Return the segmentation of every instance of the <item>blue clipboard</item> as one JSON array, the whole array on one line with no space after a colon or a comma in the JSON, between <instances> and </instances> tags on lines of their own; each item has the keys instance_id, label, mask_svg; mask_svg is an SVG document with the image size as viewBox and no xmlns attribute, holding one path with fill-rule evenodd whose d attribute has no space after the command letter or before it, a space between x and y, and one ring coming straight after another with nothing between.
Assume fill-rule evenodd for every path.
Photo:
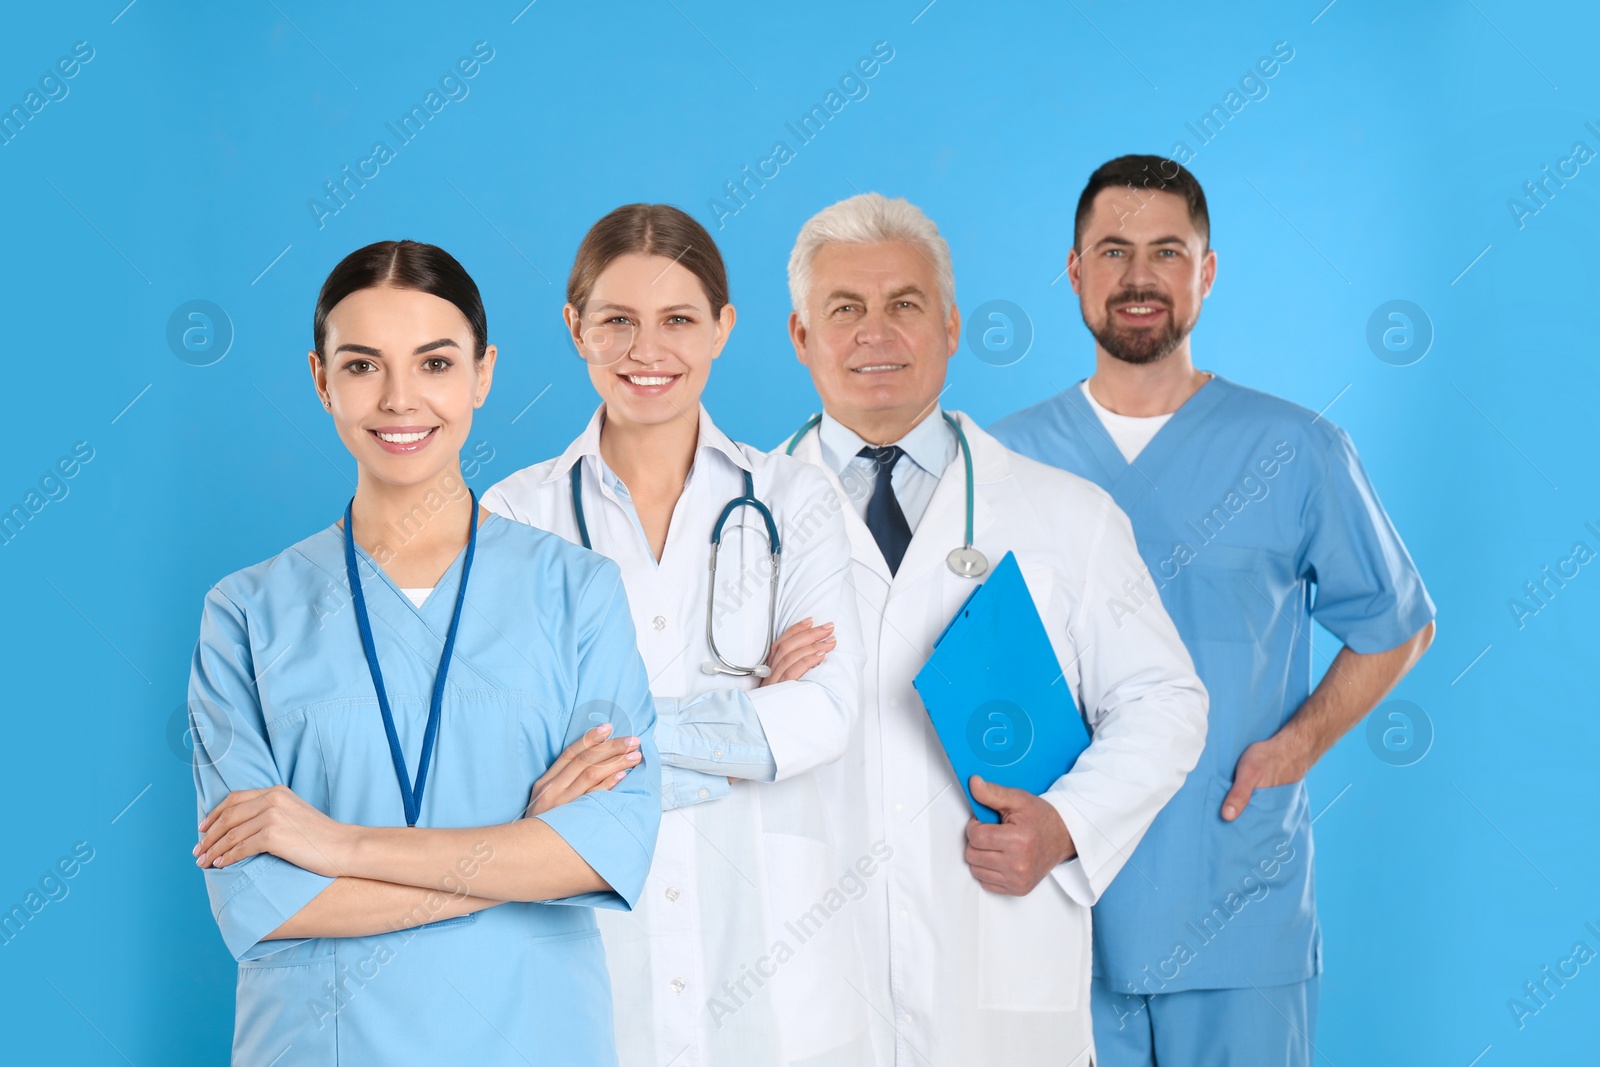
<instances>
[{"instance_id":1,"label":"blue clipboard","mask_svg":"<svg viewBox=\"0 0 1600 1067\"><path fill-rule=\"evenodd\" d=\"M1041 794L1074 764L1091 739L1013 553L1008 552L983 584L972 592L936 641L932 655L913 680L976 819L989 823L999 822L999 814L973 799L968 782L974 773L988 781Z\"/></svg>"}]
</instances>

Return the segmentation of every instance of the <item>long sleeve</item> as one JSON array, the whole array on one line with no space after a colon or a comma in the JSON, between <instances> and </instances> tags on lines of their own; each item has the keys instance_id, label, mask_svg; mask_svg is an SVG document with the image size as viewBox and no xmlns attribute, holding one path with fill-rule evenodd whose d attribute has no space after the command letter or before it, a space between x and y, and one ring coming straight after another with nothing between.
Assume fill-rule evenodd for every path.
<instances>
[{"instance_id":1,"label":"long sleeve","mask_svg":"<svg viewBox=\"0 0 1600 1067\"><path fill-rule=\"evenodd\" d=\"M194 745L193 768L200 817L208 813L231 792L286 784L273 752L257 690L245 613L216 587L206 597L189 685L188 708ZM207 868L204 875L212 911L227 947L237 961L256 959L301 942L290 940L263 941L264 937L300 910L334 880L263 853L221 869Z\"/></svg>"},{"instance_id":2,"label":"long sleeve","mask_svg":"<svg viewBox=\"0 0 1600 1067\"><path fill-rule=\"evenodd\" d=\"M712 690L691 699L657 698L656 742L664 763L676 768L766 782L774 782L777 767L752 693L732 688Z\"/></svg>"},{"instance_id":3,"label":"long sleeve","mask_svg":"<svg viewBox=\"0 0 1600 1067\"><path fill-rule=\"evenodd\" d=\"M1080 904L1093 905L1122 868L1159 811L1178 790L1201 756L1206 734L1208 699L1188 652L1161 603L1138 551L1130 522L1108 497L1101 495L1103 509L1094 546L1086 560L1081 594L1072 598L1067 630L1077 661L1082 706L1091 729L1092 743L1043 796L1058 810L1076 845L1078 856L1053 872L1064 890ZM1150 594L1132 614L1111 609L1129 580Z\"/></svg>"},{"instance_id":4,"label":"long sleeve","mask_svg":"<svg viewBox=\"0 0 1600 1067\"><path fill-rule=\"evenodd\" d=\"M781 781L835 761L844 754L859 707L864 654L854 592L850 585L850 547L840 503L820 474L795 464L783 474L788 477L808 476L818 483L818 493L809 495L800 521L786 521L776 634L809 617L818 625L832 621L837 644L824 660L800 679L741 692L753 708L774 765L773 781ZM690 708L680 709L673 743L685 745L685 729L706 725ZM729 734L728 738L747 743L754 740L753 730ZM728 710L712 704L705 709L707 720ZM697 731L704 737L719 736L713 727Z\"/></svg>"},{"instance_id":5,"label":"long sleeve","mask_svg":"<svg viewBox=\"0 0 1600 1067\"><path fill-rule=\"evenodd\" d=\"M563 899L555 903L630 910L638 899L652 860L661 815L660 768L654 738L655 711L619 571L613 561L602 561L578 603L577 687L572 710L584 729L598 714L614 725L614 736L639 735L642 760L613 789L593 792L536 816L552 828L612 887L610 892L589 893Z\"/></svg>"}]
</instances>

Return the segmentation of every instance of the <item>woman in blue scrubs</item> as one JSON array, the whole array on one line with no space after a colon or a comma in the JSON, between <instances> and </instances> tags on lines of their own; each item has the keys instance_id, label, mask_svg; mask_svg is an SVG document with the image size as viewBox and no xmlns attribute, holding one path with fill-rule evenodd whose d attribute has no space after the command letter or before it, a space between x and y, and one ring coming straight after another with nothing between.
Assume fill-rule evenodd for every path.
<instances>
[{"instance_id":1,"label":"woman in blue scrubs","mask_svg":"<svg viewBox=\"0 0 1600 1067\"><path fill-rule=\"evenodd\" d=\"M407 241L373 244L350 255L330 274L317 303L309 365L319 395L359 470L357 490L342 518L269 560L228 576L207 594L189 689L202 840L196 847L216 920L239 969L233 1063L281 1066L342 1063L603 1064L615 1062L610 990L593 908L631 909L649 868L661 812L653 704L616 564L481 508L461 477L459 452L490 387L495 360L477 287L454 259L436 247Z\"/></svg>"}]
</instances>

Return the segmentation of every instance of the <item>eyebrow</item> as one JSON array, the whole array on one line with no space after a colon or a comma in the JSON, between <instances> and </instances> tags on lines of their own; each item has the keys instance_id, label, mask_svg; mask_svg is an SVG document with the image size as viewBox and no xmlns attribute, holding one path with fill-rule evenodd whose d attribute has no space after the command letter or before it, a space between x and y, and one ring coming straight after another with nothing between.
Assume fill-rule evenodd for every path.
<instances>
[{"instance_id":1,"label":"eyebrow","mask_svg":"<svg viewBox=\"0 0 1600 1067\"><path fill-rule=\"evenodd\" d=\"M1127 247L1132 247L1136 243L1118 236L1113 235L1102 238L1090 247L1099 247L1105 245L1113 245ZM1166 235L1144 243L1151 245L1174 244L1184 245L1188 242L1176 235Z\"/></svg>"},{"instance_id":2,"label":"eyebrow","mask_svg":"<svg viewBox=\"0 0 1600 1067\"><path fill-rule=\"evenodd\" d=\"M378 348L351 343L345 343L337 347L334 351L335 355L347 351L362 355L374 357L382 357L382 352ZM459 345L454 340L447 338L441 338L418 347L414 350L413 355L421 355L441 348L450 347L459 349Z\"/></svg>"},{"instance_id":3,"label":"eyebrow","mask_svg":"<svg viewBox=\"0 0 1600 1067\"><path fill-rule=\"evenodd\" d=\"M828 294L823 304L830 304L837 300L845 300L860 303L867 303L866 298L853 291L837 289ZM909 295L925 296L924 291L917 284L908 284L892 291L885 296L885 302L890 302Z\"/></svg>"},{"instance_id":4,"label":"eyebrow","mask_svg":"<svg viewBox=\"0 0 1600 1067\"><path fill-rule=\"evenodd\" d=\"M702 310L699 306L688 303L681 303L656 309L658 313L666 313L687 310ZM595 310L600 311L608 309L621 311L631 314L637 314L637 310L629 306L610 302L606 302L599 305Z\"/></svg>"}]
</instances>

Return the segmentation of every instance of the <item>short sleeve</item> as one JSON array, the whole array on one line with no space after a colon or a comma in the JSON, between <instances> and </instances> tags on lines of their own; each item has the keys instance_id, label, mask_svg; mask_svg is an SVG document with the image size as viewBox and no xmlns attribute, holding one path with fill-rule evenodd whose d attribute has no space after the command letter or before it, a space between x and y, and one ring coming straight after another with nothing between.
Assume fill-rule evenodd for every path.
<instances>
[{"instance_id":1,"label":"short sleeve","mask_svg":"<svg viewBox=\"0 0 1600 1067\"><path fill-rule=\"evenodd\" d=\"M194 739L193 768L200 817L210 812L231 792L285 784L271 747L256 686L245 614L223 592L214 588L206 598L190 679L188 701L191 735ZM304 940L263 940L334 881L271 855L261 853L222 869L211 868L203 871L213 913L227 947L236 960L256 959L300 943Z\"/></svg>"},{"instance_id":2,"label":"short sleeve","mask_svg":"<svg viewBox=\"0 0 1600 1067\"><path fill-rule=\"evenodd\" d=\"M1304 508L1304 548L1301 573L1316 584L1311 616L1356 653L1376 653L1395 648L1422 629L1436 613L1412 559L1383 508L1348 435L1338 427L1329 427L1322 481L1313 488Z\"/></svg>"},{"instance_id":3,"label":"short sleeve","mask_svg":"<svg viewBox=\"0 0 1600 1067\"><path fill-rule=\"evenodd\" d=\"M637 648L636 637L618 567L611 560L602 560L579 601L577 683L572 709L606 707L620 737L624 731L640 737L641 760L615 788L594 791L536 816L557 832L612 888L609 892L587 893L553 902L630 911L642 890L652 859L661 816L661 771L654 739L655 712L646 669Z\"/></svg>"}]
</instances>

